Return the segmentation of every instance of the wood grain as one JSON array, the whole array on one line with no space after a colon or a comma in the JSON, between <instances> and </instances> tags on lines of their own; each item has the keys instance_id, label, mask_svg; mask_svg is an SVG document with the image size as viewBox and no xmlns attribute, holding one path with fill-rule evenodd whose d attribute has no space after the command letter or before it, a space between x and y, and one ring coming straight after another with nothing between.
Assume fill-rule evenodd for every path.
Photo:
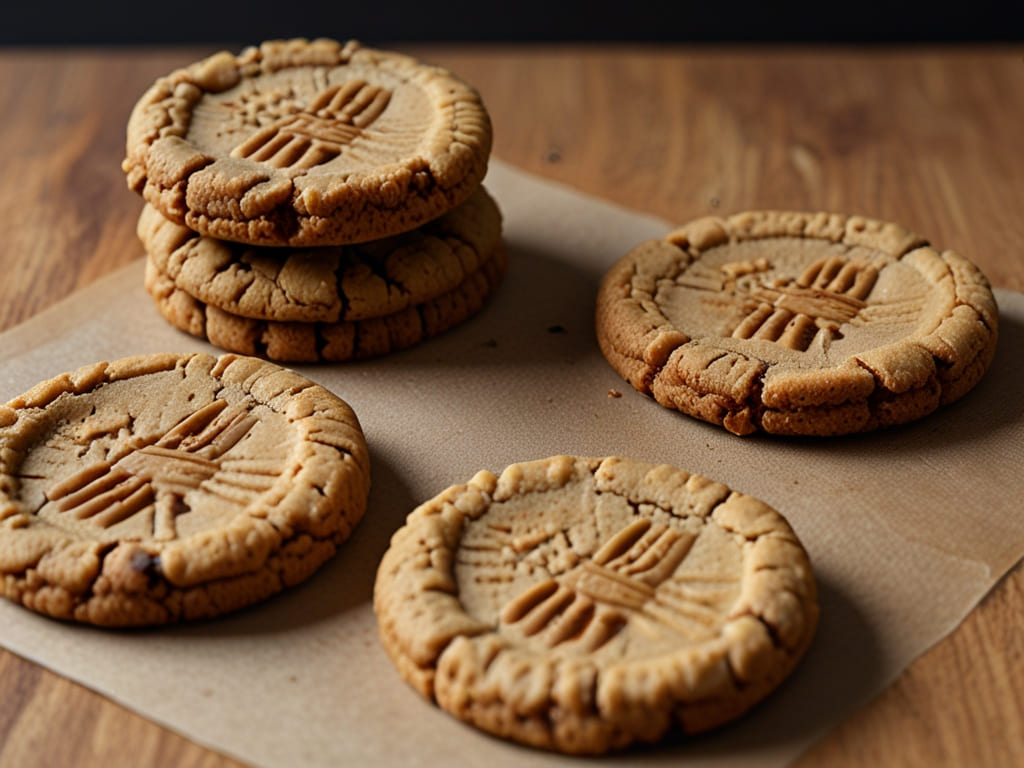
<instances>
[{"instance_id":1,"label":"wood grain","mask_svg":"<svg viewBox=\"0 0 1024 768\"><path fill-rule=\"evenodd\" d=\"M998 287L1024 291L1024 156L1024 59L1010 49L746 49L631 47L476 47L422 46L405 50L455 71L480 89L493 118L496 156L528 171L672 221L751 208L810 208L859 213L897 221L975 260ZM211 51L179 48L151 50L1 50L0 58L0 140L6 162L0 181L0 329L11 327L101 276L143 255L133 230L142 202L127 190L120 169L125 124L132 104L155 77ZM1014 568L958 629L913 664L892 686L842 724L798 762L800 766L1012 765L1024 763L1024 636L1017 627L1024 608L1024 569ZM0 766L234 766L238 765L29 662L0 650Z\"/></svg>"}]
</instances>

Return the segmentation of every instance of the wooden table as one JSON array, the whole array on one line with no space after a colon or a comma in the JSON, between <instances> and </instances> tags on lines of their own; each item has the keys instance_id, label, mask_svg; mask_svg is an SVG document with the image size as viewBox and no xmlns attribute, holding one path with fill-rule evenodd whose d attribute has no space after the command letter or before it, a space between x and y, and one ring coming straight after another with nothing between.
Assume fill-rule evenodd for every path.
<instances>
[{"instance_id":1,"label":"wooden table","mask_svg":"<svg viewBox=\"0 0 1024 768\"><path fill-rule=\"evenodd\" d=\"M763 207L834 210L892 219L976 260L997 287L1024 291L1024 64L1020 52L1002 48L821 49L622 47L418 47L404 50L451 69L480 88L495 124L495 156L528 171L673 221ZM155 77L213 51L181 48L156 50L0 50L0 146L4 152L0 192L0 329L11 327L142 254L133 229L142 203L127 190L119 167L130 106ZM840 726L801 760L800 765L1024 765L1024 631L1024 568L1016 567L954 633L914 663L887 691ZM237 765L27 661L0 650L0 766L226 766Z\"/></svg>"}]
</instances>

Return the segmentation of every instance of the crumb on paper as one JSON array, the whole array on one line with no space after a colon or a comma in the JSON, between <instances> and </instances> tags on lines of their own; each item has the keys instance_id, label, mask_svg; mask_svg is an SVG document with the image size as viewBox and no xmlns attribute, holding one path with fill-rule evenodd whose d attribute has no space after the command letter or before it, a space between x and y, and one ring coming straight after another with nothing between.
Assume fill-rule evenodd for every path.
<instances>
[{"instance_id":1,"label":"crumb on paper","mask_svg":"<svg viewBox=\"0 0 1024 768\"><path fill-rule=\"evenodd\" d=\"M622 393L615 389L609 389L606 395L610 398L618 398L622 397Z\"/></svg>"}]
</instances>

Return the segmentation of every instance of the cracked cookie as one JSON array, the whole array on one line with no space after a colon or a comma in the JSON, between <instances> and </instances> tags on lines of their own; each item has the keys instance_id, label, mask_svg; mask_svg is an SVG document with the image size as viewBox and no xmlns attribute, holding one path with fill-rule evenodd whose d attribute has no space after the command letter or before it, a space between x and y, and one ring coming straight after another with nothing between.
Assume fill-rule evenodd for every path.
<instances>
[{"instance_id":1,"label":"cracked cookie","mask_svg":"<svg viewBox=\"0 0 1024 768\"><path fill-rule=\"evenodd\" d=\"M707 479L675 468L618 458L590 459L563 456L509 466L497 477L484 470L464 484L453 486L415 509L394 536L378 570L373 597L381 641L404 679L425 697L458 718L498 736L565 753L599 753L664 737L675 724L690 734L712 728L741 715L777 687L807 651L818 622L816 586L807 554L786 520L766 504Z\"/></svg>"},{"instance_id":2,"label":"cracked cookie","mask_svg":"<svg viewBox=\"0 0 1024 768\"><path fill-rule=\"evenodd\" d=\"M129 186L167 217L204 235L257 245L294 246L338 245L377 239L415 228L466 200L485 175L491 144L491 122L477 92L449 72L399 54L336 41L295 39L264 42L235 56L224 51L156 80L134 107L127 126L126 155L122 165Z\"/></svg>"},{"instance_id":3,"label":"cracked cookie","mask_svg":"<svg viewBox=\"0 0 1024 768\"><path fill-rule=\"evenodd\" d=\"M594 325L604 357L634 388L667 407L722 426L739 436L759 431L784 435L836 435L868 431L914 421L963 396L978 382L993 358L998 335L998 309L987 279L973 263L954 252L934 249L921 237L895 224L859 217L825 213L747 212L725 218L707 217L678 228L663 239L640 244L609 270L599 287Z\"/></svg>"},{"instance_id":4,"label":"cracked cookie","mask_svg":"<svg viewBox=\"0 0 1024 768\"><path fill-rule=\"evenodd\" d=\"M357 245L296 249L248 246L200 235L171 221L147 204L138 220L138 234L154 267L178 288L198 300L236 316L272 321L333 323L363 320L393 314L451 292L493 256L501 241L501 215L497 205L482 186L465 203L413 231Z\"/></svg>"},{"instance_id":5,"label":"cracked cookie","mask_svg":"<svg viewBox=\"0 0 1024 768\"><path fill-rule=\"evenodd\" d=\"M0 408L0 594L30 609L55 618L107 626L153 625L214 617L252 604L304 580L332 556L365 512L370 479L368 451L357 417L344 401L310 380L266 361L232 355L154 354L87 366L42 383Z\"/></svg>"},{"instance_id":6,"label":"cracked cookie","mask_svg":"<svg viewBox=\"0 0 1024 768\"><path fill-rule=\"evenodd\" d=\"M331 322L288 322L241 317L211 304L206 304L176 286L174 281L158 269L151 257L147 260L145 285L162 316L175 327L227 351L292 363L340 362L384 355L412 346L447 331L478 313L503 279L507 262L504 246L499 242L494 253L452 290L426 301L386 315L358 320Z\"/></svg>"}]
</instances>

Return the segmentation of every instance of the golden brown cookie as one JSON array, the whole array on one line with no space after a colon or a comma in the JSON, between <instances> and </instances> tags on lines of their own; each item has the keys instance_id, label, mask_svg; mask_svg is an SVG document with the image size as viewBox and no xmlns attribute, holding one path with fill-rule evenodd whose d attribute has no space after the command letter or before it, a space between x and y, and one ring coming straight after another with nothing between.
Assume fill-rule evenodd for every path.
<instances>
[{"instance_id":1,"label":"golden brown cookie","mask_svg":"<svg viewBox=\"0 0 1024 768\"><path fill-rule=\"evenodd\" d=\"M154 354L87 366L42 383L0 409L0 594L33 610L52 617L107 626L149 625L213 617L247 606L306 579L333 554L365 512L370 479L368 450L356 416L344 401L310 380L266 361L236 356Z\"/></svg>"},{"instance_id":2,"label":"golden brown cookie","mask_svg":"<svg viewBox=\"0 0 1024 768\"><path fill-rule=\"evenodd\" d=\"M617 458L587 459L562 456L510 466L498 478L484 470L467 483L453 486L414 510L394 536L378 570L373 599L382 642L405 681L454 716L498 736L568 753L597 753L662 738L675 723L687 732L703 731L737 717L766 696L792 671L812 640L818 617L816 586L808 557L787 522L766 504L707 479L673 468Z\"/></svg>"},{"instance_id":3,"label":"golden brown cookie","mask_svg":"<svg viewBox=\"0 0 1024 768\"><path fill-rule=\"evenodd\" d=\"M266 42L234 56L224 51L158 79L140 99L129 118L124 166L129 186L169 218L205 235L257 245L298 246L336 245L377 239L415 228L466 200L485 175L491 143L491 123L477 92L450 73L400 54L364 48L355 42L295 39Z\"/></svg>"},{"instance_id":4,"label":"golden brown cookie","mask_svg":"<svg viewBox=\"0 0 1024 768\"><path fill-rule=\"evenodd\" d=\"M595 321L598 340L608 362L639 391L651 395L661 404L745 435L759 430L783 435L840 435L902 424L922 417L966 394L978 381L992 360L997 340L998 310L987 279L971 262L954 252L934 250L923 238L895 224L853 216L819 213L751 212L724 218L702 218L673 231L664 239L640 244L608 271L598 292Z\"/></svg>"},{"instance_id":5,"label":"golden brown cookie","mask_svg":"<svg viewBox=\"0 0 1024 768\"><path fill-rule=\"evenodd\" d=\"M357 321L393 314L452 291L493 256L501 242L501 214L482 186L467 201L441 217L410 232L358 245L301 249L269 248L243 245L200 235L170 221L150 206L146 206L138 222L138 234L154 266L178 288L202 302L241 317L287 322L324 322Z\"/></svg>"},{"instance_id":6,"label":"golden brown cookie","mask_svg":"<svg viewBox=\"0 0 1024 768\"><path fill-rule=\"evenodd\" d=\"M382 316L349 321L329 322L283 322L242 317L212 305L205 304L181 289L155 266L152 259L147 260L145 284L162 316L178 329L207 340L223 350L292 363L340 362L383 355L412 346L452 328L479 312L503 279L507 262L504 246L500 242L494 253L452 290L419 304Z\"/></svg>"}]
</instances>

